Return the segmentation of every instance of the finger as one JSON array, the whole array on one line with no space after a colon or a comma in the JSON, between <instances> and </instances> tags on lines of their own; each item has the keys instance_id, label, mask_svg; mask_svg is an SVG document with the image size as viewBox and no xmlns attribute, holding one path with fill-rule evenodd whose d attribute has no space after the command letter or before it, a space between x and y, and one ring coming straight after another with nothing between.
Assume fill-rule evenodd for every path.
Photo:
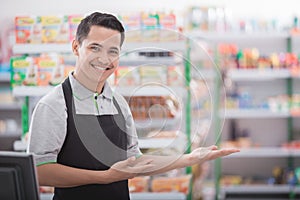
<instances>
[{"instance_id":1,"label":"finger","mask_svg":"<svg viewBox=\"0 0 300 200\"><path fill-rule=\"evenodd\" d=\"M212 145L208 147L208 149L213 150L217 150L218 148L218 146L214 145Z\"/></svg>"},{"instance_id":2,"label":"finger","mask_svg":"<svg viewBox=\"0 0 300 200\"><path fill-rule=\"evenodd\" d=\"M212 158L210 159L214 159L216 158L225 156L229 155L233 153L239 152L239 150L237 149L220 149L222 150L217 150L212 152Z\"/></svg>"}]
</instances>

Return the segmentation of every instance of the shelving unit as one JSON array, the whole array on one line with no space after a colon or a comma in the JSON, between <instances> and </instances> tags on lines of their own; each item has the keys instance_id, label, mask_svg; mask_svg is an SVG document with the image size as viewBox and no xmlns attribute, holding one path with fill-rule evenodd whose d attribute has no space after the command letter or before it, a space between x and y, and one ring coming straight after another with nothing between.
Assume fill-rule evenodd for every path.
<instances>
[{"instance_id":1,"label":"shelving unit","mask_svg":"<svg viewBox=\"0 0 300 200\"><path fill-rule=\"evenodd\" d=\"M272 199L276 200L277 199L286 200L290 199L290 194L294 194L294 199L299 198L298 191L299 188L293 187L291 187L287 185L257 185L251 186L244 185L240 186L233 186L223 187L222 190L222 199L227 199L234 200L241 199L241 197L244 199ZM230 194L234 194L235 195L230 195Z\"/></svg>"},{"instance_id":2,"label":"shelving unit","mask_svg":"<svg viewBox=\"0 0 300 200\"><path fill-rule=\"evenodd\" d=\"M184 87L176 86L178 87L172 86L166 86L161 84L153 83L146 83L148 84L143 84L139 86L127 86L129 87L123 86L119 86L112 88L116 91L123 95L138 96L162 96L169 95L184 96L186 93L186 91Z\"/></svg>"},{"instance_id":3,"label":"shelving unit","mask_svg":"<svg viewBox=\"0 0 300 200\"><path fill-rule=\"evenodd\" d=\"M21 108L21 106L19 104L15 103L0 103L0 110L5 110L9 111L14 110L20 110Z\"/></svg>"},{"instance_id":4,"label":"shelving unit","mask_svg":"<svg viewBox=\"0 0 300 200\"><path fill-rule=\"evenodd\" d=\"M238 70L232 70L228 71L227 76L233 81L263 81L275 79L283 79L290 78L291 76L291 74L289 70L285 69L240 69Z\"/></svg>"},{"instance_id":5,"label":"shelving unit","mask_svg":"<svg viewBox=\"0 0 300 200\"><path fill-rule=\"evenodd\" d=\"M10 72L6 72L1 71L0 74L0 90L1 94L0 101L0 118L1 122L0 141L0 149L4 151L13 150L13 142L21 137L22 134L19 126L21 119L21 107L22 107L20 103L11 97L10 90Z\"/></svg>"},{"instance_id":6,"label":"shelving unit","mask_svg":"<svg viewBox=\"0 0 300 200\"><path fill-rule=\"evenodd\" d=\"M248 174L255 175L256 171L265 176L272 176L271 172L272 166L266 173L266 168L263 163L270 159L269 167L273 163L273 167L278 165L293 167L293 158L298 158L300 151L296 149L286 149L279 147L281 142L287 142L292 140L293 119L298 119L287 111L273 111L269 108L264 107L236 109L219 109L215 104L213 111L217 112L217 118L214 124L215 141L217 145L230 134L228 122L234 119L239 126L254 131L252 137L260 137L260 142L267 141L265 145L258 147L242 148L241 152L215 161L215 199L233 199L278 199L274 197L268 198L273 194L284 195L284 199L295 199L295 195L299 197L299 188L292 188L286 185L278 185L270 186L265 184L256 186L251 185L231 186L220 186L221 176L227 172L234 174L243 175ZM294 48L300 45L300 37L292 37L287 33L253 33L249 34L239 33L207 33L196 31L189 34L192 38L206 41L215 47L220 43L235 43L240 49L249 48L257 48L261 54L266 55L275 52L295 52L300 53L300 48ZM248 89L256 95L261 95L270 91L270 96L276 95L276 90L281 91L281 94L292 95L294 87L293 88L294 80L298 80L298 76L296 76L290 71L286 69L230 69L225 72L225 77L229 79L233 84L237 83L242 87ZM261 167L253 165L257 159L264 159L259 162ZM218 79L215 79L216 90L220 91L220 87L218 87ZM279 135L275 138L274 134L280 133L282 131L286 132ZM220 99L221 92L219 92L215 99ZM218 133L223 127L221 138ZM214 103L218 104L219 100L215 100ZM219 63L218 57L215 63ZM258 130L260 126L263 130ZM271 145L272 141L276 143ZM268 85L264 88L264 84ZM257 98L262 100L262 97ZM234 168L231 170L227 169Z\"/></svg>"},{"instance_id":7,"label":"shelving unit","mask_svg":"<svg viewBox=\"0 0 300 200\"><path fill-rule=\"evenodd\" d=\"M68 44L16 44L14 45L12 50L14 55L21 54L32 54L49 53L54 52L67 53L71 53L72 51L71 47L72 48L71 44L67 43Z\"/></svg>"},{"instance_id":8,"label":"shelving unit","mask_svg":"<svg viewBox=\"0 0 300 200\"><path fill-rule=\"evenodd\" d=\"M8 83L10 80L10 73L8 72L0 72L0 84L1 82L4 83Z\"/></svg>"},{"instance_id":9,"label":"shelving unit","mask_svg":"<svg viewBox=\"0 0 300 200\"><path fill-rule=\"evenodd\" d=\"M242 148L240 153L236 154L230 155L224 158L224 159L229 158L246 158L250 157L252 158L267 157L265 158L271 157L275 158L280 157L300 157L300 150L296 150L283 148L277 147L261 147L259 148Z\"/></svg>"}]
</instances>

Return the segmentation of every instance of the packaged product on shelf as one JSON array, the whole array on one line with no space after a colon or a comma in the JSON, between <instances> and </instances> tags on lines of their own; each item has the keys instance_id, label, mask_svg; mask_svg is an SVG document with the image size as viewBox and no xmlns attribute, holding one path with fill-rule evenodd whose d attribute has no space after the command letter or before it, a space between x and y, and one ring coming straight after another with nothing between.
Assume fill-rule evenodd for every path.
<instances>
[{"instance_id":1,"label":"packaged product on shelf","mask_svg":"<svg viewBox=\"0 0 300 200\"><path fill-rule=\"evenodd\" d=\"M162 41L174 41L178 40L179 36L178 38L179 34L176 31L176 18L175 14L171 12L171 13L168 14L164 13L160 13L159 16L160 29L159 36L159 40Z\"/></svg>"},{"instance_id":2,"label":"packaged product on shelf","mask_svg":"<svg viewBox=\"0 0 300 200\"><path fill-rule=\"evenodd\" d=\"M188 11L187 13L188 27L189 30L194 29L198 29L207 31L208 29L208 8L206 7L191 7Z\"/></svg>"},{"instance_id":3,"label":"packaged product on shelf","mask_svg":"<svg viewBox=\"0 0 300 200\"><path fill-rule=\"evenodd\" d=\"M115 72L115 85L129 86L138 85L139 83L139 76L137 68L133 67L119 66Z\"/></svg>"},{"instance_id":4,"label":"packaged product on shelf","mask_svg":"<svg viewBox=\"0 0 300 200\"><path fill-rule=\"evenodd\" d=\"M135 177L131 179L128 180L128 185L130 193L131 192L148 192L149 188L149 176L146 176L142 177Z\"/></svg>"},{"instance_id":5,"label":"packaged product on shelf","mask_svg":"<svg viewBox=\"0 0 300 200\"><path fill-rule=\"evenodd\" d=\"M59 56L56 54L46 54L44 55L39 56L41 57L36 58L36 62L38 67L39 72L38 81L38 85L41 86L46 86L52 83L52 84L56 84L57 79L62 80L63 75L63 68L62 70L60 64L59 60ZM51 82L52 80L53 82L53 83Z\"/></svg>"},{"instance_id":6,"label":"packaged product on shelf","mask_svg":"<svg viewBox=\"0 0 300 200\"><path fill-rule=\"evenodd\" d=\"M83 18L83 16L81 15L70 15L68 16L69 28L69 41L73 41L75 39L77 28Z\"/></svg>"},{"instance_id":7,"label":"packaged product on shelf","mask_svg":"<svg viewBox=\"0 0 300 200\"><path fill-rule=\"evenodd\" d=\"M183 82L184 78L183 78L184 76L182 71L182 67L174 66L170 66L166 69L168 70L167 73L167 84L170 86L183 86Z\"/></svg>"},{"instance_id":8,"label":"packaged product on shelf","mask_svg":"<svg viewBox=\"0 0 300 200\"><path fill-rule=\"evenodd\" d=\"M235 175L225 175L224 177L223 175L220 181L220 184L224 186L233 185L238 185L242 184L242 182L243 180L241 176Z\"/></svg>"},{"instance_id":9,"label":"packaged product on shelf","mask_svg":"<svg viewBox=\"0 0 300 200\"><path fill-rule=\"evenodd\" d=\"M273 52L270 56L271 66L271 68L275 69L279 69L280 67L280 62L278 54L274 53Z\"/></svg>"},{"instance_id":10,"label":"packaged product on shelf","mask_svg":"<svg viewBox=\"0 0 300 200\"><path fill-rule=\"evenodd\" d=\"M136 120L142 120L150 118L153 119L169 118L173 118L177 116L179 108L179 105L177 101L173 98L169 96L133 96L124 98L128 101L130 109L131 109L133 117Z\"/></svg>"},{"instance_id":11,"label":"packaged product on shelf","mask_svg":"<svg viewBox=\"0 0 300 200\"><path fill-rule=\"evenodd\" d=\"M68 17L66 16L43 16L41 17L42 29L42 42L45 43L68 43L69 41L69 30Z\"/></svg>"},{"instance_id":12,"label":"packaged product on shelf","mask_svg":"<svg viewBox=\"0 0 300 200\"><path fill-rule=\"evenodd\" d=\"M191 179L191 175L182 175L184 176L172 177L157 177L152 180L151 187L151 191L154 192L181 192L187 194L188 194L189 190L190 181Z\"/></svg>"},{"instance_id":13,"label":"packaged product on shelf","mask_svg":"<svg viewBox=\"0 0 300 200\"><path fill-rule=\"evenodd\" d=\"M145 42L154 41L158 41L159 39L159 15L155 13L155 14L142 13L142 17L141 21L142 27L142 41L147 41Z\"/></svg>"},{"instance_id":14,"label":"packaged product on shelf","mask_svg":"<svg viewBox=\"0 0 300 200\"><path fill-rule=\"evenodd\" d=\"M237 68L237 55L238 49L236 45L235 44L231 44L221 43L218 46L218 50L220 54L220 58L221 66L224 68L228 69L232 69Z\"/></svg>"},{"instance_id":15,"label":"packaged product on shelf","mask_svg":"<svg viewBox=\"0 0 300 200\"><path fill-rule=\"evenodd\" d=\"M32 57L27 57L25 56L21 57L11 58L12 74L12 78L11 82L13 88L15 86L28 85L37 85L38 73L37 66L35 65Z\"/></svg>"},{"instance_id":16,"label":"packaged product on shelf","mask_svg":"<svg viewBox=\"0 0 300 200\"><path fill-rule=\"evenodd\" d=\"M42 33L41 21L40 17L32 16L18 16L16 17L15 18L15 27L16 43L40 43L42 38L41 31Z\"/></svg>"},{"instance_id":17,"label":"packaged product on shelf","mask_svg":"<svg viewBox=\"0 0 300 200\"><path fill-rule=\"evenodd\" d=\"M64 73L64 65L59 63L53 68L51 79L49 80L49 84L54 86L60 84L64 79L65 78Z\"/></svg>"},{"instance_id":18,"label":"packaged product on shelf","mask_svg":"<svg viewBox=\"0 0 300 200\"><path fill-rule=\"evenodd\" d=\"M123 24L124 28L126 32L126 39L125 37L126 42L136 42L141 40L141 17L139 13L132 13L130 14L125 14L119 17Z\"/></svg>"},{"instance_id":19,"label":"packaged product on shelf","mask_svg":"<svg viewBox=\"0 0 300 200\"><path fill-rule=\"evenodd\" d=\"M167 72L165 67L157 66L142 66L139 68L140 72L140 78L141 84L146 84L150 82L155 83L161 84L165 84L167 83L166 78L167 80Z\"/></svg>"},{"instance_id":20,"label":"packaged product on shelf","mask_svg":"<svg viewBox=\"0 0 300 200\"><path fill-rule=\"evenodd\" d=\"M300 116L300 95L298 94L294 94L291 99L290 106L290 112L292 116Z\"/></svg>"},{"instance_id":21,"label":"packaged product on shelf","mask_svg":"<svg viewBox=\"0 0 300 200\"><path fill-rule=\"evenodd\" d=\"M64 77L66 78L71 72L75 70L75 66L69 65L64 64Z\"/></svg>"}]
</instances>

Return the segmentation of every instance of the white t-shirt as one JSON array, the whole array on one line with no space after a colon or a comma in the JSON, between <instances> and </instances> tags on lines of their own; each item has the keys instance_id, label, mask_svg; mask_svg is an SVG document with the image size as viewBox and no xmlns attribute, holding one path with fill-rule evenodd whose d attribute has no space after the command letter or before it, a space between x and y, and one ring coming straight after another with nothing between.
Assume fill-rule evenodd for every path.
<instances>
[{"instance_id":1,"label":"white t-shirt","mask_svg":"<svg viewBox=\"0 0 300 200\"><path fill-rule=\"evenodd\" d=\"M36 164L39 165L46 163L56 162L58 154L60 151L64 142L67 132L67 111L62 86L61 84L57 86L40 100L37 104L33 112L32 118L29 130L29 143L27 151L34 154ZM113 91L107 82L105 83L103 91L96 99L94 98L96 94L86 88L82 85L70 74L69 77L72 90L76 114L93 115L97 116L98 115L117 114L119 112L112 102L113 96L118 103L125 120L126 128L125 132L131 137L127 137L127 157L142 155L138 145L136 130L130 109L125 99L119 94Z\"/></svg>"}]
</instances>

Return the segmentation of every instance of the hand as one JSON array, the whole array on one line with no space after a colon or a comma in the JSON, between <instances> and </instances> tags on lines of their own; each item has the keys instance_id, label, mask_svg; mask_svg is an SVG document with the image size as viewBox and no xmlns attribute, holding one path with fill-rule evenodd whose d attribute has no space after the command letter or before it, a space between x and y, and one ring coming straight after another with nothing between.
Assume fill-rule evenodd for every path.
<instances>
[{"instance_id":1,"label":"hand","mask_svg":"<svg viewBox=\"0 0 300 200\"><path fill-rule=\"evenodd\" d=\"M201 147L194 150L190 153L190 162L192 162L191 165L206 161L213 160L217 158L229 155L233 153L239 152L241 150L234 148L230 148L218 149L218 147L213 145L214 146L206 147Z\"/></svg>"},{"instance_id":2,"label":"hand","mask_svg":"<svg viewBox=\"0 0 300 200\"><path fill-rule=\"evenodd\" d=\"M108 171L108 176L109 182L115 182L117 181L130 179L134 177L139 175L141 173L150 169L154 167L153 163L152 165L153 160L151 159L147 159L140 162L136 162L136 158L135 157L131 157L126 160L115 163Z\"/></svg>"}]
</instances>

